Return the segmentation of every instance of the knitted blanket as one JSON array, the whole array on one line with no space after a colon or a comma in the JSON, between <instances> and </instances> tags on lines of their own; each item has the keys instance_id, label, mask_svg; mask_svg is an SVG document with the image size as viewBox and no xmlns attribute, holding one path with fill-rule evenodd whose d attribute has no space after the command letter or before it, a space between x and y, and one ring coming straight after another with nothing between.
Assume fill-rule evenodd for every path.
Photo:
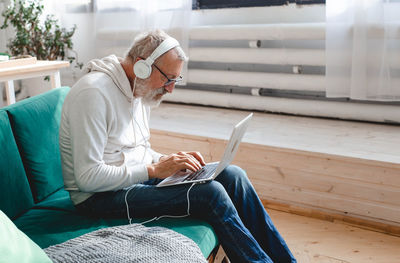
<instances>
[{"instance_id":1,"label":"knitted blanket","mask_svg":"<svg viewBox=\"0 0 400 263\"><path fill-rule=\"evenodd\" d=\"M111 227L95 231L67 241L63 243L43 249L53 262L73 263L90 262L118 263L119 262L174 262L178 263L191 262L207 263L205 259L196 243L187 237L169 229L161 227L148 227L138 224L133 224L121 226Z\"/></svg>"}]
</instances>

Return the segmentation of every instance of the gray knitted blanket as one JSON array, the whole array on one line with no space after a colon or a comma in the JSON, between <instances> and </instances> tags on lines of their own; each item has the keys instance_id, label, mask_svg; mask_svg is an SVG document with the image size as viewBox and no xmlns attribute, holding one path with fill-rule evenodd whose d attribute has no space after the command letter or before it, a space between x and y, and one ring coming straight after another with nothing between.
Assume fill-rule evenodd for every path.
<instances>
[{"instance_id":1,"label":"gray knitted blanket","mask_svg":"<svg viewBox=\"0 0 400 263\"><path fill-rule=\"evenodd\" d=\"M107 263L130 262L171 262L182 263L187 262L200 263L207 263L205 259L196 243L187 237L169 229L161 227L148 227L138 224L133 224L121 226L111 227L95 231L67 241L63 243L43 249L53 262L60 263L102 262Z\"/></svg>"}]
</instances>

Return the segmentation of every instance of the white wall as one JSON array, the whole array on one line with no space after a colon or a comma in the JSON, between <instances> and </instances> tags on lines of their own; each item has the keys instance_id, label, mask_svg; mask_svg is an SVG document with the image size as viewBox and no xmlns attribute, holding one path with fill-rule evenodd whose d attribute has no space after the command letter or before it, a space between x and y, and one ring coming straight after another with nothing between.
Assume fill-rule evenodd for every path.
<instances>
[{"instance_id":1,"label":"white wall","mask_svg":"<svg viewBox=\"0 0 400 263\"><path fill-rule=\"evenodd\" d=\"M77 28L74 35L72 39L74 45L73 49L77 52L79 62L86 64L87 62L95 57L96 38L95 29L94 15L91 13L78 13L74 14L68 13L61 16L60 20L63 26L67 28L72 28L76 24ZM63 70L61 74L61 79L62 85L66 85L71 86L79 79L82 74L81 70L77 68L71 67L71 70Z\"/></svg>"}]
</instances>

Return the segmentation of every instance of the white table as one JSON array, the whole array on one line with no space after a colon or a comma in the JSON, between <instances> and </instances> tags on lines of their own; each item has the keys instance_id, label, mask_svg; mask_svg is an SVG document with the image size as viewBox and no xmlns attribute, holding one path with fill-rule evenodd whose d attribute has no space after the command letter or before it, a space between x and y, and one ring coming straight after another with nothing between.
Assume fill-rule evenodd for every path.
<instances>
[{"instance_id":1,"label":"white table","mask_svg":"<svg viewBox=\"0 0 400 263\"><path fill-rule=\"evenodd\" d=\"M15 103L14 83L13 82L14 80L30 78L46 76L50 76L51 85L52 89L56 88L61 86L60 77L60 69L65 67L69 67L70 62L64 61L42 61L38 60L31 64L23 65L17 65L9 67L0 68L0 82L4 82L5 84L7 100L7 105Z\"/></svg>"}]
</instances>

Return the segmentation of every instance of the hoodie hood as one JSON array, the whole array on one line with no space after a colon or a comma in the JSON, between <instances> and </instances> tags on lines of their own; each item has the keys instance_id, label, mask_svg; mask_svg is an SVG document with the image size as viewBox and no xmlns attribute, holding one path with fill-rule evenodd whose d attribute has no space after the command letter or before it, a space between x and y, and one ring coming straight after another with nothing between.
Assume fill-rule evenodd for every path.
<instances>
[{"instance_id":1,"label":"hoodie hood","mask_svg":"<svg viewBox=\"0 0 400 263\"><path fill-rule=\"evenodd\" d=\"M110 55L101 59L94 59L88 62L84 69L86 73L93 72L102 72L108 75L123 94L127 97L128 101L132 100L133 96L130 83L121 64L120 63L118 57L114 55Z\"/></svg>"}]
</instances>

